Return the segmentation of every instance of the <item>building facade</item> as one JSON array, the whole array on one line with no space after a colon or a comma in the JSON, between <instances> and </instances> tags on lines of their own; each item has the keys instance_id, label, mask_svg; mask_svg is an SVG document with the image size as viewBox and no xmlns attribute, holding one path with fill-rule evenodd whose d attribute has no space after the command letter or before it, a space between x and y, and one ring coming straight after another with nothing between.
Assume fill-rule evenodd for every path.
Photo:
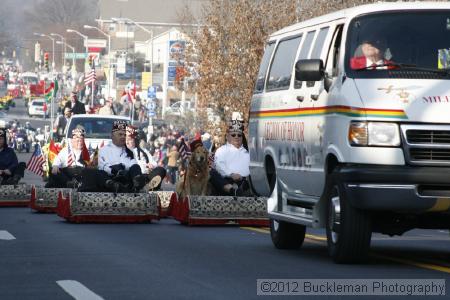
<instances>
[{"instance_id":1,"label":"building facade","mask_svg":"<svg viewBox=\"0 0 450 300\"><path fill-rule=\"evenodd\" d=\"M159 93L163 112L173 102L179 100L186 101L186 94L178 89L174 83L174 73L180 66L180 61L175 63L170 51L176 47L184 44L188 37L181 32L188 27L193 28L201 14L202 6L208 1L204 0L167 0L163 1L145 0L99 0L99 17L97 21L100 27L111 36L111 54L117 70L123 62L123 57L129 53L145 53L146 61L149 66L149 71L153 71L150 75L152 85L156 85L162 87L162 93Z\"/></svg>"}]
</instances>

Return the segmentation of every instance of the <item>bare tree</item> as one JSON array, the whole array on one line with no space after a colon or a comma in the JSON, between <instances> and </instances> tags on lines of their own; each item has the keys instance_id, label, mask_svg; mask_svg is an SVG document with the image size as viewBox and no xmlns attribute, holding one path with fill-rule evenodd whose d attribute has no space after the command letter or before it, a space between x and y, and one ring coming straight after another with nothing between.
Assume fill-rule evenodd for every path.
<instances>
[{"instance_id":1,"label":"bare tree","mask_svg":"<svg viewBox=\"0 0 450 300\"><path fill-rule=\"evenodd\" d=\"M24 18L27 22L28 28L27 32L23 34L25 36L24 40L28 41L25 46L34 54L34 44L37 38L31 34L37 32L46 34L55 33L65 36L68 43L80 50L84 51L83 40L78 37L73 35L67 37L66 28L72 28L83 32L83 24L95 25L94 21L98 14L98 0L35 0L33 4L24 11ZM40 38L39 41L44 52L52 52L52 42L46 38ZM62 61L62 54L60 45L55 46L55 63L58 68ZM81 61L77 61L78 69L82 68L83 64ZM97 33L90 33L90 36L97 36Z\"/></svg>"},{"instance_id":2,"label":"bare tree","mask_svg":"<svg viewBox=\"0 0 450 300\"><path fill-rule=\"evenodd\" d=\"M92 23L95 18L98 14L98 0L38 0L32 8L26 11L26 15L27 19L30 23L32 28L36 29L56 26L60 26L64 27L82 25L87 23Z\"/></svg>"},{"instance_id":3,"label":"bare tree","mask_svg":"<svg viewBox=\"0 0 450 300\"><path fill-rule=\"evenodd\" d=\"M8 50L12 47L16 47L17 37L14 22L10 22L14 18L13 9L13 3L10 1L2 2L2 7L0 11L0 28L2 28L0 31L0 47L1 51Z\"/></svg>"},{"instance_id":4,"label":"bare tree","mask_svg":"<svg viewBox=\"0 0 450 300\"><path fill-rule=\"evenodd\" d=\"M205 123L207 107L214 109L221 117L223 121L234 111L239 111L247 118L249 100L252 94L255 76L259 67L259 61L263 53L264 45L269 34L278 29L295 22L297 0L280 0L276 1L254 0L210 0L204 7L202 24L206 25L201 27L199 31L192 35L192 41L187 48L188 55L187 59L197 64L198 79L195 88L199 98L199 111ZM208 127L204 122L202 127Z\"/></svg>"}]
</instances>

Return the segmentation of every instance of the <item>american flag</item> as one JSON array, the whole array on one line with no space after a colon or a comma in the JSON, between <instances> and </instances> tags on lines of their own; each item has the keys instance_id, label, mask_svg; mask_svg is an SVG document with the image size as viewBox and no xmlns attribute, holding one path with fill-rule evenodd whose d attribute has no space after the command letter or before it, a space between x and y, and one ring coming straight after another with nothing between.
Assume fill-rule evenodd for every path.
<instances>
[{"instance_id":1,"label":"american flag","mask_svg":"<svg viewBox=\"0 0 450 300\"><path fill-rule=\"evenodd\" d=\"M214 168L215 162L215 154L212 152L210 152L208 158L208 163L210 168Z\"/></svg>"},{"instance_id":2,"label":"american flag","mask_svg":"<svg viewBox=\"0 0 450 300\"><path fill-rule=\"evenodd\" d=\"M73 158L73 154L71 150L70 144L68 144L68 158L67 165L68 167L72 166L74 160Z\"/></svg>"},{"instance_id":3,"label":"american flag","mask_svg":"<svg viewBox=\"0 0 450 300\"><path fill-rule=\"evenodd\" d=\"M96 75L95 70L93 67L89 72L85 74L85 78L84 81L85 85L87 85L91 84L91 83L96 81Z\"/></svg>"},{"instance_id":4,"label":"american flag","mask_svg":"<svg viewBox=\"0 0 450 300\"><path fill-rule=\"evenodd\" d=\"M32 172L40 176L43 176L43 165L45 161L41 148L39 144L36 144L35 149L27 165L27 169Z\"/></svg>"},{"instance_id":5,"label":"american flag","mask_svg":"<svg viewBox=\"0 0 450 300\"><path fill-rule=\"evenodd\" d=\"M184 139L181 139L181 143L179 148L178 151L180 154L183 160L188 158L191 154L190 150L186 143L185 143Z\"/></svg>"}]
</instances>

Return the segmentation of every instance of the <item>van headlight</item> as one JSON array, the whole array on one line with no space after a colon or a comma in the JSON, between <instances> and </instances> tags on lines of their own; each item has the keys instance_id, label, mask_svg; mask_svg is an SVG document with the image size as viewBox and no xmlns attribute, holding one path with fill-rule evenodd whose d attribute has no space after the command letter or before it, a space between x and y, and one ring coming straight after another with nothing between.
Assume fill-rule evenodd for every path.
<instances>
[{"instance_id":1,"label":"van headlight","mask_svg":"<svg viewBox=\"0 0 450 300\"><path fill-rule=\"evenodd\" d=\"M400 136L398 124L394 123L380 122L351 122L350 124L348 136L349 143L353 146L378 146L395 147L400 146Z\"/></svg>"}]
</instances>

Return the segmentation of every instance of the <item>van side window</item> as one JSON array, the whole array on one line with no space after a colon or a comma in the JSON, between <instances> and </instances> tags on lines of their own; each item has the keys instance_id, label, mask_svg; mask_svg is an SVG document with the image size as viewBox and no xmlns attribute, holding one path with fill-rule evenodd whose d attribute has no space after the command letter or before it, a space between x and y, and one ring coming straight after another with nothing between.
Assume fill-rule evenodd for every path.
<instances>
[{"instance_id":1,"label":"van side window","mask_svg":"<svg viewBox=\"0 0 450 300\"><path fill-rule=\"evenodd\" d=\"M341 44L342 35L343 29L343 25L338 25L336 28L333 38L332 47L330 47L330 50L327 56L327 59L325 63L326 69L327 71L331 71L331 75L332 77L336 77L338 75L339 71L338 66L339 68L339 59Z\"/></svg>"},{"instance_id":2,"label":"van side window","mask_svg":"<svg viewBox=\"0 0 450 300\"><path fill-rule=\"evenodd\" d=\"M329 29L329 27L325 27L320 29L318 36L315 42L315 44L310 57L312 59L320 59L320 55L322 51L324 43L328 33Z\"/></svg>"},{"instance_id":3,"label":"van side window","mask_svg":"<svg viewBox=\"0 0 450 300\"><path fill-rule=\"evenodd\" d=\"M270 68L269 75L266 86L266 90L283 90L289 88L293 71L293 66L295 62L295 56L302 36L297 36L297 37L286 39L279 42Z\"/></svg>"},{"instance_id":4,"label":"van side window","mask_svg":"<svg viewBox=\"0 0 450 300\"><path fill-rule=\"evenodd\" d=\"M271 56L275 47L275 42L271 42L266 46L262 60L257 77L256 83L255 86L254 93L261 93L264 89L264 87L265 79Z\"/></svg>"},{"instance_id":5,"label":"van side window","mask_svg":"<svg viewBox=\"0 0 450 300\"><path fill-rule=\"evenodd\" d=\"M313 59L320 59L320 57L327 35L329 31L329 27L325 27L320 29L313 48L310 58ZM315 84L315 82L307 82L307 87L313 87Z\"/></svg>"},{"instance_id":6,"label":"van side window","mask_svg":"<svg viewBox=\"0 0 450 300\"><path fill-rule=\"evenodd\" d=\"M312 43L315 33L315 31L309 31L306 36L301 49L297 60L303 59L307 59L311 48ZM294 88L298 89L302 87L302 82L300 81L295 80L294 87Z\"/></svg>"}]
</instances>

